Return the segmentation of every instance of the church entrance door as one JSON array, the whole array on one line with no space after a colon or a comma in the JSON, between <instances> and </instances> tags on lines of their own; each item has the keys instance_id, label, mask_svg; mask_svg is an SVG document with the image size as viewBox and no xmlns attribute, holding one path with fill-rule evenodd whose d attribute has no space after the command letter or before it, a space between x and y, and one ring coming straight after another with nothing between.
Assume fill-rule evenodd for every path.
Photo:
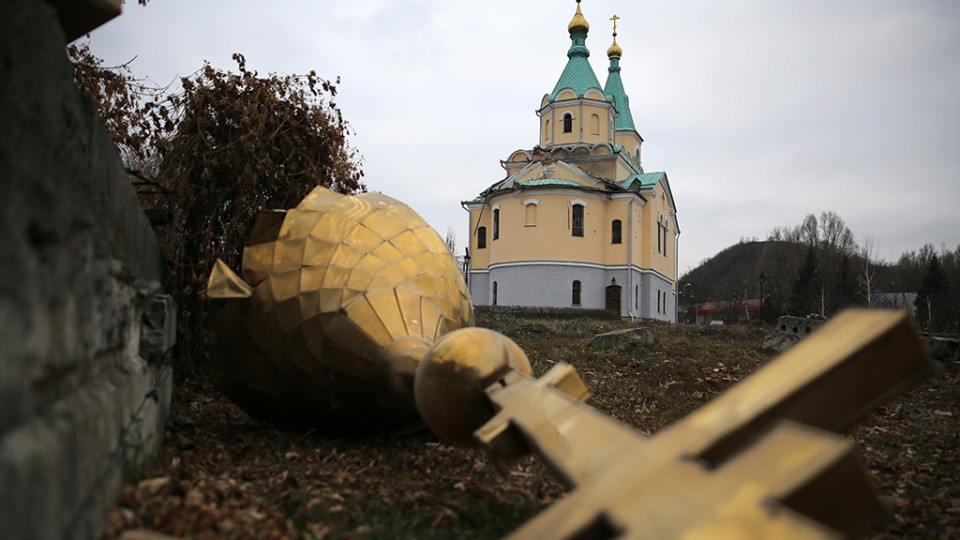
<instances>
[{"instance_id":1,"label":"church entrance door","mask_svg":"<svg viewBox=\"0 0 960 540\"><path fill-rule=\"evenodd\" d=\"M621 313L621 302L622 288L617 285L611 285L606 288L606 296L605 309L613 311L617 313Z\"/></svg>"}]
</instances>

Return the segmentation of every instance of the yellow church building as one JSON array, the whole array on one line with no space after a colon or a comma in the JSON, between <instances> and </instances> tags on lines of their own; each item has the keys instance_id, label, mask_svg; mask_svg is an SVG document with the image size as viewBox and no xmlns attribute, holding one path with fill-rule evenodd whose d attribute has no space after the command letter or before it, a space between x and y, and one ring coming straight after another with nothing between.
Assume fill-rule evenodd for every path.
<instances>
[{"instance_id":1,"label":"yellow church building","mask_svg":"<svg viewBox=\"0 0 960 540\"><path fill-rule=\"evenodd\" d=\"M613 43L607 51L609 62L606 84L602 87L588 60L586 41L589 25L581 12L578 0L576 13L568 27L571 40L567 63L553 90L544 96L537 111L539 143L531 150L517 149L502 163L507 177L489 187L475 199L461 203L469 212L470 248L468 283L474 304L605 309L618 311L623 318L656 319L676 322L677 249L679 232L675 204L665 172L644 172L641 162L642 139L635 125L621 78L621 48L616 42L616 15L614 19Z\"/></svg>"}]
</instances>

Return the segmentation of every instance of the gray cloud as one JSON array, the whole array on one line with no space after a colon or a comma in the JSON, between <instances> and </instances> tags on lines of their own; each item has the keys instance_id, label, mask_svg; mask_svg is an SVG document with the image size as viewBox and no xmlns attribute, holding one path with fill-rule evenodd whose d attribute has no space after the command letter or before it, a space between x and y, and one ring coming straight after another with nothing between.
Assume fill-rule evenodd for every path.
<instances>
[{"instance_id":1,"label":"gray cloud","mask_svg":"<svg viewBox=\"0 0 960 540\"><path fill-rule=\"evenodd\" d=\"M610 42L610 14L620 15L618 41L624 50L622 76L644 144L644 168L667 171L681 212L681 272L743 237L764 237L774 226L799 223L805 214L831 209L841 214L858 236L873 235L888 260L928 242L953 248L960 242L960 214L953 209L960 197L960 61L960 4L953 2L832 2L773 3L761 1L699 2L585 0L582 9L592 28L587 42L599 80L606 77L605 51ZM133 70L162 84L193 71L206 59L218 67L230 69L232 52L245 53L249 66L262 72L316 72L342 81L337 102L357 133L351 140L364 156L368 186L411 203L441 234L453 225L462 246L466 237L466 215L458 204L504 176L498 162L517 148L529 148L538 141L535 109L561 73L569 41L565 30L576 4L552 1L462 3L431 1L276 2L157 0L143 9L128 2L125 14L92 34L91 49L110 63L122 63L137 55Z\"/></svg>"}]
</instances>

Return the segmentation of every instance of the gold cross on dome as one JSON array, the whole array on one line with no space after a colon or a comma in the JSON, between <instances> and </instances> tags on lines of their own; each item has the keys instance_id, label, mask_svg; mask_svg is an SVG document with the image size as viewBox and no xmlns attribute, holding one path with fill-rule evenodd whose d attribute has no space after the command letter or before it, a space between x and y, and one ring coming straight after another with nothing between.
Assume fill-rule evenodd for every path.
<instances>
[{"instance_id":1,"label":"gold cross on dome","mask_svg":"<svg viewBox=\"0 0 960 540\"><path fill-rule=\"evenodd\" d=\"M617 20L621 18L615 14L609 19L613 21L613 35L616 36L617 34L616 30Z\"/></svg>"}]
</instances>

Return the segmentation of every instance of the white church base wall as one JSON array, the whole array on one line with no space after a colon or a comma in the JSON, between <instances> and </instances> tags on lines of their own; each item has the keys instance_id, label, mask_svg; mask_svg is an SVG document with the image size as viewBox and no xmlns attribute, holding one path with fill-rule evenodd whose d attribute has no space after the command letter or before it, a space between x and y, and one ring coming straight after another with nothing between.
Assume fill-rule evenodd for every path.
<instances>
[{"instance_id":1,"label":"white church base wall","mask_svg":"<svg viewBox=\"0 0 960 540\"><path fill-rule=\"evenodd\" d=\"M470 270L468 277L468 287L473 305L490 305L489 271L484 270Z\"/></svg>"},{"instance_id":2,"label":"white church base wall","mask_svg":"<svg viewBox=\"0 0 960 540\"><path fill-rule=\"evenodd\" d=\"M481 304L477 297L473 301L479 305L502 305L540 307L603 309L605 300L604 279L606 272L602 267L577 266L547 263L532 265L515 265L492 268L489 273L489 294L485 303ZM574 280L580 282L579 304L574 304L573 289ZM495 303L493 297L494 282L496 283L497 295Z\"/></svg>"},{"instance_id":3,"label":"white church base wall","mask_svg":"<svg viewBox=\"0 0 960 540\"><path fill-rule=\"evenodd\" d=\"M608 292L614 305L619 300L621 318L654 319L675 322L676 301L671 282L659 274L634 267L629 269L625 266L611 267L563 262L534 262L496 266L488 269L471 271L469 287L474 305L492 305L563 308L607 309ZM574 281L580 281L579 303L574 303Z\"/></svg>"},{"instance_id":4,"label":"white church base wall","mask_svg":"<svg viewBox=\"0 0 960 540\"><path fill-rule=\"evenodd\" d=\"M673 283L659 274L651 272L643 272L640 277L640 302L642 318L676 322L676 295L673 289Z\"/></svg>"}]
</instances>

